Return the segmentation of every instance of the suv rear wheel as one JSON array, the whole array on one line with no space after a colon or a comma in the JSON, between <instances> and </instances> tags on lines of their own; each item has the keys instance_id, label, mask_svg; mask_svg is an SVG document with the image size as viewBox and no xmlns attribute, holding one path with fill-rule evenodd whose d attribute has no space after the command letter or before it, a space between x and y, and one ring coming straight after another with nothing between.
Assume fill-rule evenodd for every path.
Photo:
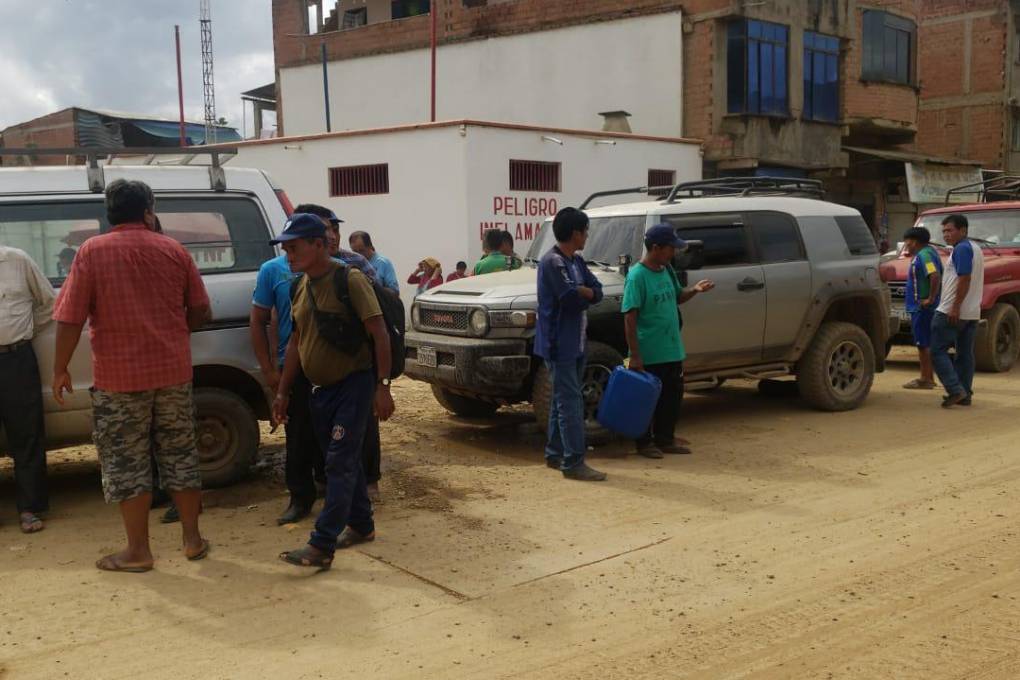
<instances>
[{"instance_id":1,"label":"suv rear wheel","mask_svg":"<svg viewBox=\"0 0 1020 680\"><path fill-rule=\"evenodd\" d=\"M976 365L979 370L991 372L1007 372L1012 368L1020 353L1020 313L1010 304L998 303L991 308L987 316L987 325L979 328L975 344L975 353Z\"/></svg>"},{"instance_id":2,"label":"suv rear wheel","mask_svg":"<svg viewBox=\"0 0 1020 680\"><path fill-rule=\"evenodd\" d=\"M598 407L612 371L623 363L623 356L610 346L596 342L588 342L586 354L586 365L582 385L582 394L584 402L586 439L588 444L603 444L611 440L614 435L598 423L595 417ZM539 425L547 434L552 395L551 375L543 362L536 373L532 397L533 410Z\"/></svg>"},{"instance_id":3,"label":"suv rear wheel","mask_svg":"<svg viewBox=\"0 0 1020 680\"><path fill-rule=\"evenodd\" d=\"M492 416L498 409L497 404L460 395L433 384L432 389L435 399L447 410L459 416L467 418L479 418Z\"/></svg>"},{"instance_id":4,"label":"suv rear wheel","mask_svg":"<svg viewBox=\"0 0 1020 680\"><path fill-rule=\"evenodd\" d=\"M204 387L195 389L194 398L196 413L196 430L200 469L204 488L225 486L243 477L250 469L259 445L260 433L258 421L254 412L245 400L233 392L217 388Z\"/></svg>"},{"instance_id":5,"label":"suv rear wheel","mask_svg":"<svg viewBox=\"0 0 1020 680\"><path fill-rule=\"evenodd\" d=\"M797 372L797 382L801 396L813 407L826 411L842 411L857 408L869 394L874 379L875 359L874 349L868 336L859 326L844 322L826 322L821 325L811 344L798 363Z\"/></svg>"}]
</instances>

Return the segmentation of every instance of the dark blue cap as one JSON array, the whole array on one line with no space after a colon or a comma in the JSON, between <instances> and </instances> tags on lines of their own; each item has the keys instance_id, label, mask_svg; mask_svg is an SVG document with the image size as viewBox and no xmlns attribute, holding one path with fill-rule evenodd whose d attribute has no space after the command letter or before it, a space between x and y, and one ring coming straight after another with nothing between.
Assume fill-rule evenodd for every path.
<instances>
[{"instance_id":1,"label":"dark blue cap","mask_svg":"<svg viewBox=\"0 0 1020 680\"><path fill-rule=\"evenodd\" d=\"M334 212L330 210L326 218L331 224L336 225L345 222L337 216Z\"/></svg>"},{"instance_id":2,"label":"dark blue cap","mask_svg":"<svg viewBox=\"0 0 1020 680\"><path fill-rule=\"evenodd\" d=\"M687 246L686 242L678 236L674 227L665 223L660 223L650 228L645 234L645 241L653 245L667 246L672 245L681 250L685 250Z\"/></svg>"},{"instance_id":3,"label":"dark blue cap","mask_svg":"<svg viewBox=\"0 0 1020 680\"><path fill-rule=\"evenodd\" d=\"M293 213L285 224L284 230L274 239L270 241L270 245L276 245L284 242L302 238L325 238L325 225L320 217L307 213Z\"/></svg>"}]
</instances>

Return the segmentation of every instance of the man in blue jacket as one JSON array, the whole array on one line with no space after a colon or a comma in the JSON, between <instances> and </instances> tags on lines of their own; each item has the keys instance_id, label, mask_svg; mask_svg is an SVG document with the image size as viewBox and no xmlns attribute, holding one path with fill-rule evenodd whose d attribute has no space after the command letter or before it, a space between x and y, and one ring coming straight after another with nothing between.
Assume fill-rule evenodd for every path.
<instances>
[{"instance_id":1,"label":"man in blue jacket","mask_svg":"<svg viewBox=\"0 0 1020 680\"><path fill-rule=\"evenodd\" d=\"M587 240L589 218L582 211L568 207L558 212L552 226L557 244L541 258L538 267L538 316L535 353L544 359L552 380L552 397L550 407L546 461L549 468L560 469L566 478L584 481L604 481L607 475L588 466L584 459L586 450L584 405L581 388L585 368L586 310L603 299L602 285L588 268L580 253Z\"/></svg>"}]
</instances>

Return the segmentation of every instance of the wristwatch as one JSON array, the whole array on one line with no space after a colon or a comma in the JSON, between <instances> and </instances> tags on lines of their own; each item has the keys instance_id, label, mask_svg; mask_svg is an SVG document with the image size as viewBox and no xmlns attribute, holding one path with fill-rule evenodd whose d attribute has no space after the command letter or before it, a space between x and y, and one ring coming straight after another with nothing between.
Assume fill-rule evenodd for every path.
<instances>
[{"instance_id":1,"label":"wristwatch","mask_svg":"<svg viewBox=\"0 0 1020 680\"><path fill-rule=\"evenodd\" d=\"M386 377L388 378L381 378L378 380L378 384L385 387L390 387L392 382L391 378Z\"/></svg>"}]
</instances>

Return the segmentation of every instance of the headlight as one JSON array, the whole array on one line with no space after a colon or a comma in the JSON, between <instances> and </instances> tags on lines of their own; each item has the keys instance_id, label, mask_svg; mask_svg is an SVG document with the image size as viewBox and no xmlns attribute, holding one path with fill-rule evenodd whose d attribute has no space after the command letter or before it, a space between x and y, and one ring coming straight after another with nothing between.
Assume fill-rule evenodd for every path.
<instances>
[{"instance_id":1,"label":"headlight","mask_svg":"<svg viewBox=\"0 0 1020 680\"><path fill-rule=\"evenodd\" d=\"M477 336L481 337L487 334L489 330L489 321L487 312L483 309L476 309L469 315L469 323L472 333Z\"/></svg>"},{"instance_id":2,"label":"headlight","mask_svg":"<svg viewBox=\"0 0 1020 680\"><path fill-rule=\"evenodd\" d=\"M418 304L413 304L411 310L411 321L413 329L419 329L421 322L421 312L420 308Z\"/></svg>"},{"instance_id":3,"label":"headlight","mask_svg":"<svg viewBox=\"0 0 1020 680\"><path fill-rule=\"evenodd\" d=\"M492 328L534 328L536 321L536 315L535 311L521 310L512 311L506 310L489 311L489 323Z\"/></svg>"}]
</instances>

